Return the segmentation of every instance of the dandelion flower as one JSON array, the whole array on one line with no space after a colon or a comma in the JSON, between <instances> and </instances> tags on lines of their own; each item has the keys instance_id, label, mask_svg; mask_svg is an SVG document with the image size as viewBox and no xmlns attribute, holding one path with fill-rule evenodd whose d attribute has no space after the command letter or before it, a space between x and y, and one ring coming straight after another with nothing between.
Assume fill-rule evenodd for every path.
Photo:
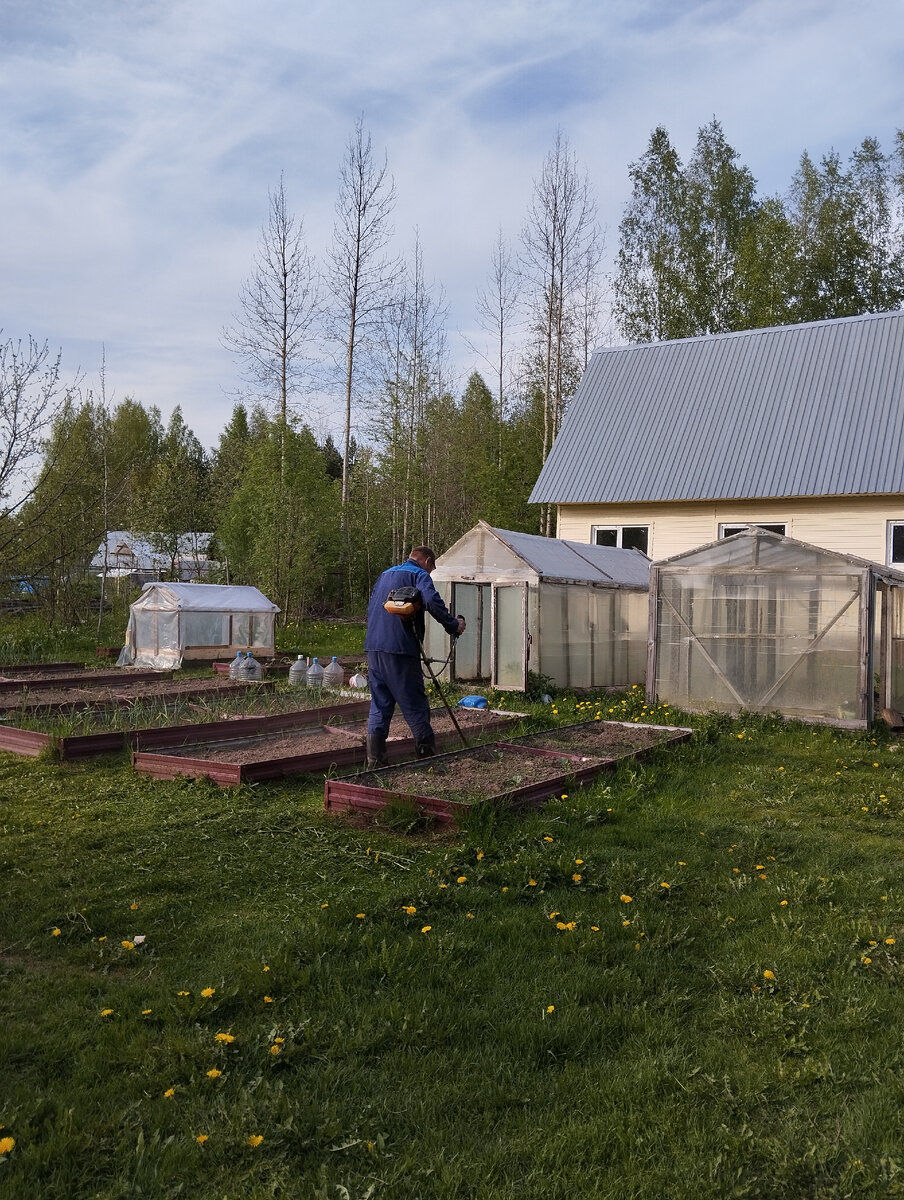
<instances>
[{"instance_id":1,"label":"dandelion flower","mask_svg":"<svg viewBox=\"0 0 904 1200\"><path fill-rule=\"evenodd\" d=\"M0 1154L4 1155L9 1153L15 1147L15 1138L8 1136L6 1137L0 1138Z\"/></svg>"},{"instance_id":2,"label":"dandelion flower","mask_svg":"<svg viewBox=\"0 0 904 1200\"><path fill-rule=\"evenodd\" d=\"M555 1011L555 1006L553 1005L548 1005L546 1009L546 1013L551 1013Z\"/></svg>"},{"instance_id":3,"label":"dandelion flower","mask_svg":"<svg viewBox=\"0 0 904 1200\"><path fill-rule=\"evenodd\" d=\"M269 995L265 995L263 998L263 1002L269 1004L269 1003L273 1003L273 999Z\"/></svg>"},{"instance_id":4,"label":"dandelion flower","mask_svg":"<svg viewBox=\"0 0 904 1200\"><path fill-rule=\"evenodd\" d=\"M560 914L559 913L558 911L553 911L548 914L549 919L553 919Z\"/></svg>"},{"instance_id":5,"label":"dandelion flower","mask_svg":"<svg viewBox=\"0 0 904 1200\"><path fill-rule=\"evenodd\" d=\"M427 933L427 932L431 931L432 927L433 926L427 925L426 925L422 927L421 932L423 934Z\"/></svg>"},{"instance_id":6,"label":"dandelion flower","mask_svg":"<svg viewBox=\"0 0 904 1200\"><path fill-rule=\"evenodd\" d=\"M199 1145L203 1145L208 1139L208 1134L198 1134L195 1139Z\"/></svg>"},{"instance_id":7,"label":"dandelion flower","mask_svg":"<svg viewBox=\"0 0 904 1200\"><path fill-rule=\"evenodd\" d=\"M469 912L467 913L466 914L466 918L469 919L474 919L474 914L470 912Z\"/></svg>"},{"instance_id":8,"label":"dandelion flower","mask_svg":"<svg viewBox=\"0 0 904 1200\"><path fill-rule=\"evenodd\" d=\"M135 948L135 943L130 940L125 939L120 942L122 947L127 950L131 950Z\"/></svg>"},{"instance_id":9,"label":"dandelion flower","mask_svg":"<svg viewBox=\"0 0 904 1200\"><path fill-rule=\"evenodd\" d=\"M55 927L52 931L52 936L57 937L61 935L61 931L59 927Z\"/></svg>"},{"instance_id":10,"label":"dandelion flower","mask_svg":"<svg viewBox=\"0 0 904 1200\"><path fill-rule=\"evenodd\" d=\"M405 905L401 907L405 913L409 915L414 915L417 910L415 906L411 905Z\"/></svg>"},{"instance_id":11,"label":"dandelion flower","mask_svg":"<svg viewBox=\"0 0 904 1200\"><path fill-rule=\"evenodd\" d=\"M265 965L261 968L263 972L268 972L271 970L270 969L269 965Z\"/></svg>"},{"instance_id":12,"label":"dandelion flower","mask_svg":"<svg viewBox=\"0 0 904 1200\"><path fill-rule=\"evenodd\" d=\"M130 909L133 911L137 910L139 906L137 902L134 902L130 905Z\"/></svg>"},{"instance_id":13,"label":"dandelion flower","mask_svg":"<svg viewBox=\"0 0 904 1200\"><path fill-rule=\"evenodd\" d=\"M863 963L868 965L872 962L871 958L867 956L863 956L862 961Z\"/></svg>"},{"instance_id":14,"label":"dandelion flower","mask_svg":"<svg viewBox=\"0 0 904 1200\"><path fill-rule=\"evenodd\" d=\"M785 899L780 902L780 906L786 906L789 904L788 903L787 899Z\"/></svg>"},{"instance_id":15,"label":"dandelion flower","mask_svg":"<svg viewBox=\"0 0 904 1200\"><path fill-rule=\"evenodd\" d=\"M365 913L361 912L356 914L356 919L365 919L366 915Z\"/></svg>"},{"instance_id":16,"label":"dandelion flower","mask_svg":"<svg viewBox=\"0 0 904 1200\"><path fill-rule=\"evenodd\" d=\"M763 977L768 980L773 981L776 979L775 974L770 970L766 968L763 972Z\"/></svg>"},{"instance_id":17,"label":"dandelion flower","mask_svg":"<svg viewBox=\"0 0 904 1200\"><path fill-rule=\"evenodd\" d=\"M623 927L629 926L631 924L630 920L625 919L627 920L623 920L622 925L623 923Z\"/></svg>"},{"instance_id":18,"label":"dandelion flower","mask_svg":"<svg viewBox=\"0 0 904 1200\"><path fill-rule=\"evenodd\" d=\"M220 1032L215 1035L215 1041L225 1044L230 1044L235 1041L235 1036L224 1032Z\"/></svg>"},{"instance_id":19,"label":"dandelion flower","mask_svg":"<svg viewBox=\"0 0 904 1200\"><path fill-rule=\"evenodd\" d=\"M114 1010L111 1008L102 1009L100 1015L103 1017L107 1017L113 1014Z\"/></svg>"},{"instance_id":20,"label":"dandelion flower","mask_svg":"<svg viewBox=\"0 0 904 1200\"><path fill-rule=\"evenodd\" d=\"M212 987L209 987L202 990L200 994L204 998L209 998L214 995L216 989Z\"/></svg>"},{"instance_id":21,"label":"dandelion flower","mask_svg":"<svg viewBox=\"0 0 904 1200\"><path fill-rule=\"evenodd\" d=\"M599 931L599 927L594 925L590 927L592 931L597 932Z\"/></svg>"},{"instance_id":22,"label":"dandelion flower","mask_svg":"<svg viewBox=\"0 0 904 1200\"><path fill-rule=\"evenodd\" d=\"M142 1010L142 1015L149 1015L153 1012L152 1011L151 1009L144 1009L146 1010Z\"/></svg>"},{"instance_id":23,"label":"dandelion flower","mask_svg":"<svg viewBox=\"0 0 904 1200\"><path fill-rule=\"evenodd\" d=\"M546 842L553 842L553 837L549 835L545 835L543 839Z\"/></svg>"},{"instance_id":24,"label":"dandelion flower","mask_svg":"<svg viewBox=\"0 0 904 1200\"><path fill-rule=\"evenodd\" d=\"M263 1141L263 1136L258 1134L252 1134L247 1139L247 1144L254 1148L258 1147Z\"/></svg>"},{"instance_id":25,"label":"dandelion flower","mask_svg":"<svg viewBox=\"0 0 904 1200\"><path fill-rule=\"evenodd\" d=\"M897 940L893 937L889 937L885 939L885 945L894 945Z\"/></svg>"},{"instance_id":26,"label":"dandelion flower","mask_svg":"<svg viewBox=\"0 0 904 1200\"><path fill-rule=\"evenodd\" d=\"M216 1068L212 1068L206 1072L207 1076L212 1079L218 1078L223 1074L220 1070Z\"/></svg>"},{"instance_id":27,"label":"dandelion flower","mask_svg":"<svg viewBox=\"0 0 904 1200\"><path fill-rule=\"evenodd\" d=\"M620 895L620 900L625 903L629 903L632 902L632 896L625 894Z\"/></svg>"},{"instance_id":28,"label":"dandelion flower","mask_svg":"<svg viewBox=\"0 0 904 1200\"><path fill-rule=\"evenodd\" d=\"M528 880L528 886L532 887L537 886L537 881L532 878Z\"/></svg>"},{"instance_id":29,"label":"dandelion flower","mask_svg":"<svg viewBox=\"0 0 904 1200\"><path fill-rule=\"evenodd\" d=\"M670 888L670 884L667 882L661 882L660 886L663 888L668 889Z\"/></svg>"},{"instance_id":30,"label":"dandelion flower","mask_svg":"<svg viewBox=\"0 0 904 1200\"><path fill-rule=\"evenodd\" d=\"M578 865L583 865L584 860L582 859L575 859L575 864Z\"/></svg>"},{"instance_id":31,"label":"dandelion flower","mask_svg":"<svg viewBox=\"0 0 904 1200\"><path fill-rule=\"evenodd\" d=\"M467 878L465 875L459 875L461 876L457 877L456 882L460 884L465 882Z\"/></svg>"},{"instance_id":32,"label":"dandelion flower","mask_svg":"<svg viewBox=\"0 0 904 1200\"><path fill-rule=\"evenodd\" d=\"M482 860L484 856L484 852L482 850L478 850L476 853L476 858L478 861Z\"/></svg>"},{"instance_id":33,"label":"dandelion flower","mask_svg":"<svg viewBox=\"0 0 904 1200\"><path fill-rule=\"evenodd\" d=\"M175 1087L171 1087L164 1092L164 1096L167 1098L173 1098L175 1094Z\"/></svg>"},{"instance_id":34,"label":"dandelion flower","mask_svg":"<svg viewBox=\"0 0 904 1200\"><path fill-rule=\"evenodd\" d=\"M269 1049L270 1054L275 1056L281 1053L282 1047L277 1044L273 1044Z\"/></svg>"},{"instance_id":35,"label":"dandelion flower","mask_svg":"<svg viewBox=\"0 0 904 1200\"><path fill-rule=\"evenodd\" d=\"M189 996L191 992L183 990L177 993L178 996Z\"/></svg>"}]
</instances>

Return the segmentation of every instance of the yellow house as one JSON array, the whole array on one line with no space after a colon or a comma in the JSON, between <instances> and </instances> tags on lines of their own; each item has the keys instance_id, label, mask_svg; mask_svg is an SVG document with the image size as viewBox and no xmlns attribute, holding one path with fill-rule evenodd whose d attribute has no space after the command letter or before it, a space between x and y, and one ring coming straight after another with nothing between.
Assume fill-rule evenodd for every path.
<instances>
[{"instance_id":1,"label":"yellow house","mask_svg":"<svg viewBox=\"0 0 904 1200\"><path fill-rule=\"evenodd\" d=\"M639 549L655 560L665 559L755 525L836 552L904 568L904 311L607 349L595 352L529 499L557 506L557 537L574 541Z\"/></svg>"}]
</instances>

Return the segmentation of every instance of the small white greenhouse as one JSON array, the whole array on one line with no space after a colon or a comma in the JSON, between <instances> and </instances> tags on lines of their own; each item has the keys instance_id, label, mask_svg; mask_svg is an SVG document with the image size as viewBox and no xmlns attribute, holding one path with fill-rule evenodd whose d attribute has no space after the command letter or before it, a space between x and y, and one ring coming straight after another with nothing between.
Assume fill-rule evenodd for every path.
<instances>
[{"instance_id":1,"label":"small white greenhouse","mask_svg":"<svg viewBox=\"0 0 904 1200\"><path fill-rule=\"evenodd\" d=\"M121 666L137 666L161 670L179 668L184 658L210 660L232 657L240 650L249 650L256 656L272 656L275 652L274 636L275 616L280 610L255 587L171 582L148 582L131 607L124 648L117 663Z\"/></svg>"},{"instance_id":2,"label":"small white greenhouse","mask_svg":"<svg viewBox=\"0 0 904 1200\"><path fill-rule=\"evenodd\" d=\"M467 631L457 642L445 674L457 682L489 684L501 690L526 690L528 671L548 677L555 686L574 689L621 688L645 680L650 561L639 551L604 547L494 528L481 521L438 559L432 580L452 612L466 617ZM436 622L427 619L427 656L442 662L449 652L447 636Z\"/></svg>"}]
</instances>

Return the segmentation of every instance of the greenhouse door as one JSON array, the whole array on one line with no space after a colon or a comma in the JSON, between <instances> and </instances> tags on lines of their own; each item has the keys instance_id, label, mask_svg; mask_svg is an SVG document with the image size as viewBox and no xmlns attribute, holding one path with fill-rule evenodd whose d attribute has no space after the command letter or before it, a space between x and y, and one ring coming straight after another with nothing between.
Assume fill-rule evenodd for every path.
<instances>
[{"instance_id":1,"label":"greenhouse door","mask_svg":"<svg viewBox=\"0 0 904 1200\"><path fill-rule=\"evenodd\" d=\"M452 588L452 612L465 618L467 626L466 635L455 644L453 663L453 676L455 680L478 683L488 681L491 675L491 584L453 583Z\"/></svg>"},{"instance_id":2,"label":"greenhouse door","mask_svg":"<svg viewBox=\"0 0 904 1200\"><path fill-rule=\"evenodd\" d=\"M526 691L527 682L527 584L493 586L493 625L492 658L493 662L492 685L502 690Z\"/></svg>"}]
</instances>

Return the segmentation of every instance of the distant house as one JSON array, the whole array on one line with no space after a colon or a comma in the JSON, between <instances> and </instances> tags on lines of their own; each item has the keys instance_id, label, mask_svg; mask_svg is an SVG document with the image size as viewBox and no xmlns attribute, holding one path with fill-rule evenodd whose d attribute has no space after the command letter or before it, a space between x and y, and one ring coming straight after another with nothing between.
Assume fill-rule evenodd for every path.
<instances>
[{"instance_id":1,"label":"distant house","mask_svg":"<svg viewBox=\"0 0 904 1200\"><path fill-rule=\"evenodd\" d=\"M174 563L171 554L156 550L148 538L122 530L108 532L91 561L91 568L99 575L106 574L107 578L129 579L130 583L138 586L168 577L174 567L181 582L204 581L219 564L209 558L208 551L213 535L209 533L191 532L180 535Z\"/></svg>"},{"instance_id":2,"label":"distant house","mask_svg":"<svg viewBox=\"0 0 904 1200\"><path fill-rule=\"evenodd\" d=\"M529 499L558 506L557 536L586 543L636 548L659 561L754 525L827 549L890 565L904 566L904 311L607 349L595 353Z\"/></svg>"}]
</instances>

